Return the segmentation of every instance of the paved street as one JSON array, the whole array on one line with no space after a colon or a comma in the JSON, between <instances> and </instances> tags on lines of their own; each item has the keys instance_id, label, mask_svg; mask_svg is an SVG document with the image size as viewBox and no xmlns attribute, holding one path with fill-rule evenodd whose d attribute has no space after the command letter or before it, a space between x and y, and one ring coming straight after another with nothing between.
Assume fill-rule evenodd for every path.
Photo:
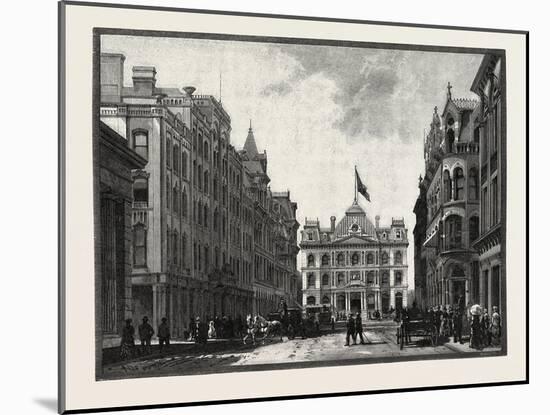
<instances>
[{"instance_id":1,"label":"paved street","mask_svg":"<svg viewBox=\"0 0 550 415\"><path fill-rule=\"evenodd\" d=\"M162 357L156 352L150 358L106 365L104 375L105 379L140 376L177 375L194 374L273 368L273 364L282 367L292 366L297 367L309 366L313 363L324 363L362 360L392 358L402 358L417 359L423 356L446 357L475 352L466 345L448 343L434 347L424 341L418 340L400 350L395 338L395 328L392 323L367 328L365 332L368 344L345 347L345 333L342 329L313 338L288 340L285 336L282 342L278 339L270 339L263 343L259 341L255 346L242 344L237 341L210 343L205 347L190 345L185 346L176 344L172 346L171 354ZM500 350L494 348L483 350L483 354L492 354Z\"/></svg>"}]
</instances>

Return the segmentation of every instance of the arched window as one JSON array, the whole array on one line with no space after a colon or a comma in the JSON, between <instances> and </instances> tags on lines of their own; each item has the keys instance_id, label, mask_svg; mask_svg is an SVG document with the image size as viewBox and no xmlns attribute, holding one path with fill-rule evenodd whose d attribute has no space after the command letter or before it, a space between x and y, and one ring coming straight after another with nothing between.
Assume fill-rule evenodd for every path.
<instances>
[{"instance_id":1,"label":"arched window","mask_svg":"<svg viewBox=\"0 0 550 415\"><path fill-rule=\"evenodd\" d=\"M310 254L309 256L308 254L307 261L307 266L309 267L313 267L314 265L314 256Z\"/></svg>"},{"instance_id":2,"label":"arched window","mask_svg":"<svg viewBox=\"0 0 550 415\"><path fill-rule=\"evenodd\" d=\"M188 176L188 156L186 152L182 152L182 176L185 178L189 177Z\"/></svg>"},{"instance_id":3,"label":"arched window","mask_svg":"<svg viewBox=\"0 0 550 415\"><path fill-rule=\"evenodd\" d=\"M375 275L373 271L371 271L367 273L367 285L374 285L375 283Z\"/></svg>"},{"instance_id":4,"label":"arched window","mask_svg":"<svg viewBox=\"0 0 550 415\"><path fill-rule=\"evenodd\" d=\"M315 296L308 296L307 299L307 305L314 305L316 304L316 300Z\"/></svg>"},{"instance_id":5,"label":"arched window","mask_svg":"<svg viewBox=\"0 0 550 415\"><path fill-rule=\"evenodd\" d=\"M454 173L455 191L454 198L456 200L463 200L464 198L464 177L462 168L458 167L454 169Z\"/></svg>"},{"instance_id":6,"label":"arched window","mask_svg":"<svg viewBox=\"0 0 550 415\"><path fill-rule=\"evenodd\" d=\"M446 152L448 153L452 153L453 151L453 146L455 138L455 134L454 129L450 128L447 130L446 139ZM454 121L451 117L448 122L449 125L453 125Z\"/></svg>"},{"instance_id":7,"label":"arched window","mask_svg":"<svg viewBox=\"0 0 550 415\"><path fill-rule=\"evenodd\" d=\"M174 213L177 213L179 209L179 203L178 203L180 199L179 196L179 189L177 185L172 189L172 206Z\"/></svg>"},{"instance_id":8,"label":"arched window","mask_svg":"<svg viewBox=\"0 0 550 415\"><path fill-rule=\"evenodd\" d=\"M205 171L204 174L204 192L207 193L209 192L209 175L208 171Z\"/></svg>"},{"instance_id":9,"label":"arched window","mask_svg":"<svg viewBox=\"0 0 550 415\"><path fill-rule=\"evenodd\" d=\"M322 303L325 304L330 304L330 300L328 296L324 296L322 300Z\"/></svg>"},{"instance_id":10,"label":"arched window","mask_svg":"<svg viewBox=\"0 0 550 415\"><path fill-rule=\"evenodd\" d=\"M172 240L173 240L172 244L173 264L176 265L178 264L178 245L179 237L177 231L173 231L175 232L172 235Z\"/></svg>"},{"instance_id":11,"label":"arched window","mask_svg":"<svg viewBox=\"0 0 550 415\"><path fill-rule=\"evenodd\" d=\"M325 253L322 257L322 265L329 265L329 256L326 254Z\"/></svg>"},{"instance_id":12,"label":"arched window","mask_svg":"<svg viewBox=\"0 0 550 415\"><path fill-rule=\"evenodd\" d=\"M183 188L182 195L182 215L183 217L187 217L188 213L188 202L187 193L185 188Z\"/></svg>"},{"instance_id":13,"label":"arched window","mask_svg":"<svg viewBox=\"0 0 550 415\"><path fill-rule=\"evenodd\" d=\"M209 145L207 141L205 141L204 144L203 151L204 149L203 155L206 160L210 159L209 158Z\"/></svg>"},{"instance_id":14,"label":"arched window","mask_svg":"<svg viewBox=\"0 0 550 415\"><path fill-rule=\"evenodd\" d=\"M315 288L315 276L313 273L309 273L307 276L307 288Z\"/></svg>"},{"instance_id":15,"label":"arched window","mask_svg":"<svg viewBox=\"0 0 550 415\"><path fill-rule=\"evenodd\" d=\"M202 203L199 201L197 204L197 221L200 226L202 223L202 216L203 210Z\"/></svg>"},{"instance_id":16,"label":"arched window","mask_svg":"<svg viewBox=\"0 0 550 415\"><path fill-rule=\"evenodd\" d=\"M218 230L219 222L219 213L217 207L214 212L213 221L213 225L214 231L216 231Z\"/></svg>"},{"instance_id":17,"label":"arched window","mask_svg":"<svg viewBox=\"0 0 550 415\"><path fill-rule=\"evenodd\" d=\"M328 286L329 284L329 276L328 274L324 274L322 277L322 285L324 286Z\"/></svg>"},{"instance_id":18,"label":"arched window","mask_svg":"<svg viewBox=\"0 0 550 415\"><path fill-rule=\"evenodd\" d=\"M387 265L389 262L389 257L387 252L383 252L381 256L381 262L383 265Z\"/></svg>"},{"instance_id":19,"label":"arched window","mask_svg":"<svg viewBox=\"0 0 550 415\"><path fill-rule=\"evenodd\" d=\"M381 285L389 285L389 273L388 271L384 271L382 274L381 279Z\"/></svg>"},{"instance_id":20,"label":"arched window","mask_svg":"<svg viewBox=\"0 0 550 415\"><path fill-rule=\"evenodd\" d=\"M139 177L134 180L133 188L133 192L134 202L147 203L148 201L148 179L143 177Z\"/></svg>"},{"instance_id":21,"label":"arched window","mask_svg":"<svg viewBox=\"0 0 550 415\"><path fill-rule=\"evenodd\" d=\"M450 215L445 222L445 233L446 249L453 249L462 247L462 218L457 215Z\"/></svg>"},{"instance_id":22,"label":"arched window","mask_svg":"<svg viewBox=\"0 0 550 415\"><path fill-rule=\"evenodd\" d=\"M367 264L370 265L374 264L374 255L372 253L368 253L367 256Z\"/></svg>"},{"instance_id":23,"label":"arched window","mask_svg":"<svg viewBox=\"0 0 550 415\"><path fill-rule=\"evenodd\" d=\"M344 255L343 253L339 253L337 256L337 264L340 265L345 265L345 260Z\"/></svg>"},{"instance_id":24,"label":"arched window","mask_svg":"<svg viewBox=\"0 0 550 415\"><path fill-rule=\"evenodd\" d=\"M445 170L443 174L443 192L444 202L447 202L451 200L452 189L452 185L449 171Z\"/></svg>"},{"instance_id":25,"label":"arched window","mask_svg":"<svg viewBox=\"0 0 550 415\"><path fill-rule=\"evenodd\" d=\"M197 174L198 184L197 184L199 189L202 189L202 178L203 180L202 174L203 176L202 170L202 166L199 165L198 167Z\"/></svg>"},{"instance_id":26,"label":"arched window","mask_svg":"<svg viewBox=\"0 0 550 415\"><path fill-rule=\"evenodd\" d=\"M179 146L175 145L173 147L173 168L176 174L179 174Z\"/></svg>"},{"instance_id":27,"label":"arched window","mask_svg":"<svg viewBox=\"0 0 550 415\"><path fill-rule=\"evenodd\" d=\"M133 229L133 263L135 267L146 267L147 251L147 233L144 225L140 224L136 224Z\"/></svg>"},{"instance_id":28,"label":"arched window","mask_svg":"<svg viewBox=\"0 0 550 415\"><path fill-rule=\"evenodd\" d=\"M203 222L205 227L208 227L208 215L209 211L208 206L205 202L204 209L204 220Z\"/></svg>"},{"instance_id":29,"label":"arched window","mask_svg":"<svg viewBox=\"0 0 550 415\"><path fill-rule=\"evenodd\" d=\"M148 135L146 131L140 130L136 130L133 134L134 147L134 151L143 158L147 160L148 158Z\"/></svg>"},{"instance_id":30,"label":"arched window","mask_svg":"<svg viewBox=\"0 0 550 415\"><path fill-rule=\"evenodd\" d=\"M344 274L340 272L340 273L337 274L337 284L338 286L342 286L345 285L345 278Z\"/></svg>"},{"instance_id":31,"label":"arched window","mask_svg":"<svg viewBox=\"0 0 550 415\"><path fill-rule=\"evenodd\" d=\"M402 283L402 272L400 271L396 271L394 275L395 277L394 285L401 285Z\"/></svg>"},{"instance_id":32,"label":"arched window","mask_svg":"<svg viewBox=\"0 0 550 415\"><path fill-rule=\"evenodd\" d=\"M469 220L469 237L470 243L476 240L479 236L479 217L477 216L471 216Z\"/></svg>"},{"instance_id":33,"label":"arched window","mask_svg":"<svg viewBox=\"0 0 550 415\"><path fill-rule=\"evenodd\" d=\"M394 257L394 264L402 264L402 255L401 251L396 251Z\"/></svg>"},{"instance_id":34,"label":"arched window","mask_svg":"<svg viewBox=\"0 0 550 415\"><path fill-rule=\"evenodd\" d=\"M353 253L351 259L352 265L356 265L359 264L359 257L358 253L354 252L356 253Z\"/></svg>"},{"instance_id":35,"label":"arched window","mask_svg":"<svg viewBox=\"0 0 550 415\"><path fill-rule=\"evenodd\" d=\"M468 183L468 190L469 196L468 196L470 200L478 200L479 196L479 185L478 170L475 168L471 168L469 172Z\"/></svg>"}]
</instances>

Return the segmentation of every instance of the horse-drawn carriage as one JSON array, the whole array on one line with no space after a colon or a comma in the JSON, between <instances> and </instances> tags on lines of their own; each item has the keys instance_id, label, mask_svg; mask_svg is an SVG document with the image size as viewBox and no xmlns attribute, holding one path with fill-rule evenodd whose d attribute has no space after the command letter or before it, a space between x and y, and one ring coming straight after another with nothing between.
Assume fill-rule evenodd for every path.
<instances>
[{"instance_id":1,"label":"horse-drawn carriage","mask_svg":"<svg viewBox=\"0 0 550 415\"><path fill-rule=\"evenodd\" d=\"M410 343L413 337L417 337L429 339L432 346L436 347L438 340L438 327L435 321L428 315L424 315L420 313L416 313L413 315L409 315L406 313L402 313L399 322L396 335L397 342L400 346L400 349L403 349L404 345Z\"/></svg>"}]
</instances>

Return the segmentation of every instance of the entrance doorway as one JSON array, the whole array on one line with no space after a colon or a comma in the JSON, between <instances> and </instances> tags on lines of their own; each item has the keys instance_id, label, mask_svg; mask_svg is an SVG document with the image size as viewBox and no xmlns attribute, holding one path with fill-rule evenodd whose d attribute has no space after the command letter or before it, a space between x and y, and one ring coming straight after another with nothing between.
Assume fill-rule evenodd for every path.
<instances>
[{"instance_id":1,"label":"entrance doorway","mask_svg":"<svg viewBox=\"0 0 550 415\"><path fill-rule=\"evenodd\" d=\"M352 313L356 313L361 312L361 293L351 293L350 296L350 310Z\"/></svg>"},{"instance_id":2,"label":"entrance doorway","mask_svg":"<svg viewBox=\"0 0 550 415\"><path fill-rule=\"evenodd\" d=\"M395 295L395 306L396 310L401 310L403 307L403 293L399 292L398 291Z\"/></svg>"},{"instance_id":3,"label":"entrance doorway","mask_svg":"<svg viewBox=\"0 0 550 415\"><path fill-rule=\"evenodd\" d=\"M390 296L389 292L382 292L382 305L381 303L383 313L387 313L389 311L390 305Z\"/></svg>"},{"instance_id":4,"label":"entrance doorway","mask_svg":"<svg viewBox=\"0 0 550 415\"><path fill-rule=\"evenodd\" d=\"M459 304L459 301L465 302L465 281L463 280L454 280L456 281L452 281L452 295L451 302L454 306L455 305Z\"/></svg>"}]
</instances>

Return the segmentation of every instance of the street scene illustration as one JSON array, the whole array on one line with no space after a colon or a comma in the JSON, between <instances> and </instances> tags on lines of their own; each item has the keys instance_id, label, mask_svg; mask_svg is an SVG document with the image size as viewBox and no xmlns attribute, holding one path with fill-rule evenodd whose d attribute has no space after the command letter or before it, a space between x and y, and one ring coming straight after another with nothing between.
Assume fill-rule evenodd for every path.
<instances>
[{"instance_id":1,"label":"street scene illustration","mask_svg":"<svg viewBox=\"0 0 550 415\"><path fill-rule=\"evenodd\" d=\"M134 34L101 35L98 59L98 105L94 130L94 208L96 291L96 376L98 380L262 370L429 359L493 356L506 353L505 186L505 55L498 53L469 53L438 49L371 48L368 44L348 45L269 43L258 41L199 39L188 37L152 37Z\"/></svg>"}]
</instances>

